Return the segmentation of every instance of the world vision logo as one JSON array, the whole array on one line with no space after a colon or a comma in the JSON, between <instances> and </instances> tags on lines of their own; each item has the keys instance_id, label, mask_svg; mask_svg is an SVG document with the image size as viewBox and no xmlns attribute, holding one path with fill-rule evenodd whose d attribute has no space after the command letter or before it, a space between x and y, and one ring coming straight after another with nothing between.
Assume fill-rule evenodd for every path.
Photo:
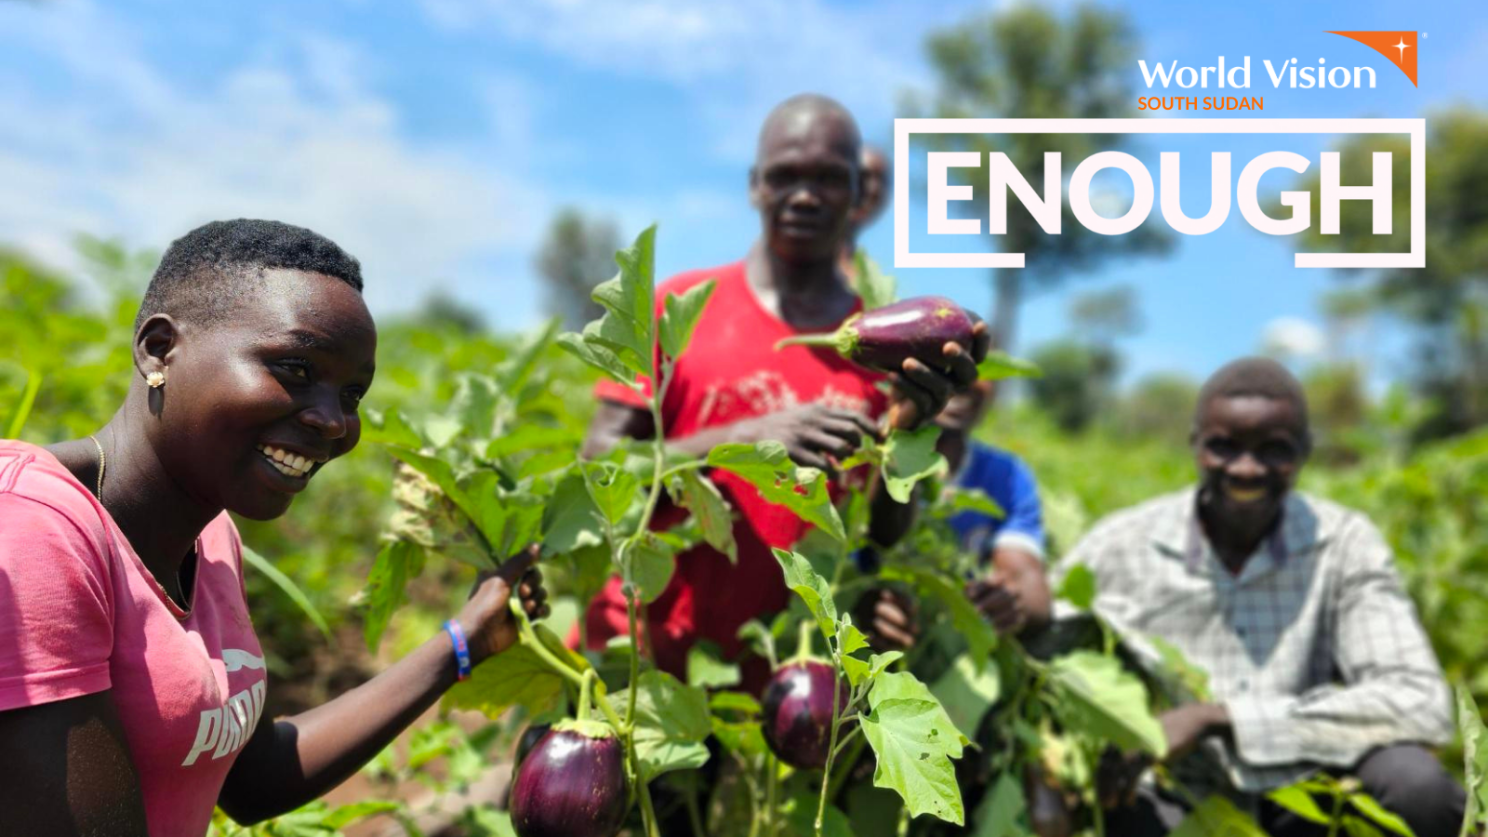
<instances>
[{"instance_id":1,"label":"world vision logo","mask_svg":"<svg viewBox=\"0 0 1488 837\"><path fill-rule=\"evenodd\" d=\"M1346 37L1370 47L1388 59L1404 73L1414 86L1418 87L1417 80L1417 31L1330 31L1329 33Z\"/></svg>"}]
</instances>

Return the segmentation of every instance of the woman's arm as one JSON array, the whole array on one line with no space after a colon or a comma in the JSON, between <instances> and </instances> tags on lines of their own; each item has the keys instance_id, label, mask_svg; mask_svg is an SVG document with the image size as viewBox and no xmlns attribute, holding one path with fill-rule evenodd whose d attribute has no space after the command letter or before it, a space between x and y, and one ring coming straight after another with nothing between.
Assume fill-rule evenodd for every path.
<instances>
[{"instance_id":1,"label":"woman's arm","mask_svg":"<svg viewBox=\"0 0 1488 837\"><path fill-rule=\"evenodd\" d=\"M0 712L0 763L4 764L5 779L0 782L0 818L5 833L38 837L147 837L146 822L139 782L116 709L108 691L28 707Z\"/></svg>"},{"instance_id":2,"label":"woman's arm","mask_svg":"<svg viewBox=\"0 0 1488 837\"><path fill-rule=\"evenodd\" d=\"M321 706L259 728L236 759L219 798L219 805L239 823L257 822L297 808L331 790L377 754L456 682L456 663L449 638L441 633L371 680ZM525 611L534 619L547 613L539 573L529 569L536 555L535 549L507 561L496 574L480 583L456 619L468 638L473 665L504 650L517 642L517 630L507 604L514 578L522 578L519 592Z\"/></svg>"}]
</instances>

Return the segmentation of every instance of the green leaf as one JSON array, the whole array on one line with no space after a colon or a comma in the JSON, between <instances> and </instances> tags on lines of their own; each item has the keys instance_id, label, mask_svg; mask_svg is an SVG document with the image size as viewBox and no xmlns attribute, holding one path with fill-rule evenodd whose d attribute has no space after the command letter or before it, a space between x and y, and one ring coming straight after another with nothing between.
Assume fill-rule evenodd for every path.
<instances>
[{"instance_id":1,"label":"green leaf","mask_svg":"<svg viewBox=\"0 0 1488 837\"><path fill-rule=\"evenodd\" d=\"M561 318L553 317L543 326L542 330L526 341L496 367L495 376L498 391L512 393L520 391L536 367L539 360L558 334L561 326Z\"/></svg>"},{"instance_id":2,"label":"green leaf","mask_svg":"<svg viewBox=\"0 0 1488 837\"><path fill-rule=\"evenodd\" d=\"M375 653L392 614L402 604L407 581L421 573L424 565L424 550L417 545L403 540L385 544L376 557L364 593L367 609L364 626L364 638L370 651Z\"/></svg>"},{"instance_id":3,"label":"green leaf","mask_svg":"<svg viewBox=\"0 0 1488 837\"><path fill-rule=\"evenodd\" d=\"M943 476L949 468L945 459L935 448L941 430L937 425L928 424L914 431L904 431L896 429L891 431L883 447L884 460L883 479L890 496L899 503L908 503L914 487L921 480L934 476Z\"/></svg>"},{"instance_id":4,"label":"green leaf","mask_svg":"<svg viewBox=\"0 0 1488 837\"><path fill-rule=\"evenodd\" d=\"M1127 751L1144 751L1160 758L1166 754L1167 744L1161 725L1150 711L1147 689L1137 677L1123 670L1117 659L1089 651L1079 651L1053 660L1049 668L1050 682L1056 691L1058 716L1066 729L1098 739L1106 740Z\"/></svg>"},{"instance_id":5,"label":"green leaf","mask_svg":"<svg viewBox=\"0 0 1488 837\"><path fill-rule=\"evenodd\" d=\"M969 653L959 655L953 663L928 689L940 703L956 726L969 738L973 737L983 716L998 700L1000 693L1000 674L997 666L985 666L979 670Z\"/></svg>"},{"instance_id":6,"label":"green leaf","mask_svg":"<svg viewBox=\"0 0 1488 837\"><path fill-rule=\"evenodd\" d=\"M784 573L786 585L801 598L815 619L824 637L830 641L837 636L837 614L829 583L813 570L808 560L798 553L775 548L773 552Z\"/></svg>"},{"instance_id":7,"label":"green leaf","mask_svg":"<svg viewBox=\"0 0 1488 837\"><path fill-rule=\"evenodd\" d=\"M584 338L592 347L597 344L611 351L619 361L636 373L654 376L655 317L654 298L654 242L656 227L652 226L641 233L631 247L618 251L615 259L621 270L616 277L595 287L590 296L608 311L595 330L585 327Z\"/></svg>"},{"instance_id":8,"label":"green leaf","mask_svg":"<svg viewBox=\"0 0 1488 837\"><path fill-rule=\"evenodd\" d=\"M1169 833L1169 837L1267 837L1253 819L1240 811L1225 797L1214 795L1207 798L1185 818L1179 826Z\"/></svg>"},{"instance_id":9,"label":"green leaf","mask_svg":"<svg viewBox=\"0 0 1488 837\"><path fill-rule=\"evenodd\" d=\"M632 474L611 463L587 463L582 466L584 479L594 504L612 525L622 522L632 504L636 502L640 481Z\"/></svg>"},{"instance_id":10,"label":"green leaf","mask_svg":"<svg viewBox=\"0 0 1488 837\"><path fill-rule=\"evenodd\" d=\"M672 546L653 533L648 531L640 536L622 555L622 575L627 582L635 585L639 599L648 604L656 600L665 590L675 570L675 560Z\"/></svg>"},{"instance_id":11,"label":"green leaf","mask_svg":"<svg viewBox=\"0 0 1488 837\"><path fill-rule=\"evenodd\" d=\"M1457 720L1463 743L1465 787L1467 792L1467 815L1462 832L1463 837L1467 837L1474 827L1488 829L1488 733L1479 710L1466 686L1458 684L1456 688L1457 700Z\"/></svg>"},{"instance_id":12,"label":"green leaf","mask_svg":"<svg viewBox=\"0 0 1488 837\"><path fill-rule=\"evenodd\" d=\"M567 680L524 642L513 646L476 666L468 679L458 682L447 691L443 703L446 708L480 711L495 721L512 706L523 706L531 716L558 708ZM588 661L582 656L568 649L561 640L544 625L535 622L532 629L548 651L576 671L583 672L590 668Z\"/></svg>"},{"instance_id":13,"label":"green leaf","mask_svg":"<svg viewBox=\"0 0 1488 837\"><path fill-rule=\"evenodd\" d=\"M847 674L851 685L855 687L875 679L885 670L896 661L904 657L903 653L899 651L891 651L884 654L875 654L866 662L856 657L843 656L843 669Z\"/></svg>"},{"instance_id":14,"label":"green leaf","mask_svg":"<svg viewBox=\"0 0 1488 837\"><path fill-rule=\"evenodd\" d=\"M360 441L395 445L412 449L418 449L424 444L422 436L414 429L400 411L394 410L381 414L368 410L369 421L365 426Z\"/></svg>"},{"instance_id":15,"label":"green leaf","mask_svg":"<svg viewBox=\"0 0 1488 837\"><path fill-rule=\"evenodd\" d=\"M909 700L929 702L935 706L937 711L935 727L939 729L948 729L953 731L957 750L956 757L959 757L959 748L971 742L969 737L962 735L944 709L926 685L908 671L881 673L876 679L868 695L869 708L875 708L888 700Z\"/></svg>"},{"instance_id":16,"label":"green leaf","mask_svg":"<svg viewBox=\"0 0 1488 837\"><path fill-rule=\"evenodd\" d=\"M482 441L492 438L496 433L496 419L503 392L495 379L485 375L466 372L457 375L455 392L447 409L450 416L457 420L458 426L475 438Z\"/></svg>"},{"instance_id":17,"label":"green leaf","mask_svg":"<svg viewBox=\"0 0 1488 837\"><path fill-rule=\"evenodd\" d=\"M245 545L241 545L241 553L244 563L261 573L285 594L311 621L327 641L331 641L331 634L327 623L318 610L299 586L291 579L265 558Z\"/></svg>"},{"instance_id":18,"label":"green leaf","mask_svg":"<svg viewBox=\"0 0 1488 837\"><path fill-rule=\"evenodd\" d=\"M329 812L322 821L328 828L335 830L343 828L359 820L382 813L388 813L399 810L400 804L396 802L388 801L369 800L340 806Z\"/></svg>"},{"instance_id":19,"label":"green leaf","mask_svg":"<svg viewBox=\"0 0 1488 837\"><path fill-rule=\"evenodd\" d=\"M1387 810L1368 794L1360 792L1355 792L1347 795L1348 802L1378 825L1383 826L1396 834L1406 837L1415 837L1414 832L1399 816Z\"/></svg>"},{"instance_id":20,"label":"green leaf","mask_svg":"<svg viewBox=\"0 0 1488 837\"><path fill-rule=\"evenodd\" d=\"M27 370L27 381L20 400L8 425L5 438L10 439L19 438L21 431L28 419L41 385L43 376L38 372Z\"/></svg>"},{"instance_id":21,"label":"green leaf","mask_svg":"<svg viewBox=\"0 0 1488 837\"><path fill-rule=\"evenodd\" d=\"M1212 702L1212 695L1208 687L1209 680L1207 672L1188 660L1176 646L1160 637L1151 636L1146 638L1158 653L1165 680L1171 681L1183 693L1179 695L1184 701Z\"/></svg>"},{"instance_id":22,"label":"green leaf","mask_svg":"<svg viewBox=\"0 0 1488 837\"><path fill-rule=\"evenodd\" d=\"M1086 565L1080 564L1071 568L1062 581L1057 596L1068 601L1076 607L1085 610L1089 610L1096 596L1096 580L1093 572Z\"/></svg>"},{"instance_id":23,"label":"green leaf","mask_svg":"<svg viewBox=\"0 0 1488 837\"><path fill-rule=\"evenodd\" d=\"M1026 808L1026 800L1022 787L1010 770L1003 770L993 788L986 795L974 814L973 820L974 826L973 837L1008 837L1027 833L1017 825Z\"/></svg>"},{"instance_id":24,"label":"green leaf","mask_svg":"<svg viewBox=\"0 0 1488 837\"><path fill-rule=\"evenodd\" d=\"M477 520L479 515L466 493L459 484L452 466L443 460L400 445L386 444L385 448L390 454L420 473L436 484L443 493L472 521Z\"/></svg>"},{"instance_id":25,"label":"green leaf","mask_svg":"<svg viewBox=\"0 0 1488 837\"><path fill-rule=\"evenodd\" d=\"M758 718L761 708L759 704L752 696L742 692L718 692L709 697L709 708L713 714L711 720L713 733L728 750L750 756L763 755L767 749Z\"/></svg>"},{"instance_id":26,"label":"green leaf","mask_svg":"<svg viewBox=\"0 0 1488 837\"><path fill-rule=\"evenodd\" d=\"M845 657L870 646L867 637L852 624L850 617L845 615L840 619L838 631L839 653Z\"/></svg>"},{"instance_id":27,"label":"green leaf","mask_svg":"<svg viewBox=\"0 0 1488 837\"><path fill-rule=\"evenodd\" d=\"M801 794L786 801L782 810L786 826L785 833L802 837L818 834L815 826L816 815L819 805L819 798L813 794ZM824 810L823 825L821 832L822 837L854 837L851 823L845 814L834 805L828 804Z\"/></svg>"},{"instance_id":28,"label":"green leaf","mask_svg":"<svg viewBox=\"0 0 1488 837\"><path fill-rule=\"evenodd\" d=\"M757 715L762 711L759 703L753 696L743 692L731 691L725 691L712 694L709 699L709 708L715 712L734 712L752 716Z\"/></svg>"},{"instance_id":29,"label":"green leaf","mask_svg":"<svg viewBox=\"0 0 1488 837\"><path fill-rule=\"evenodd\" d=\"M958 634L966 641L973 664L980 668L986 667L998 642L996 631L967 598L963 588L946 575L929 568L905 564L885 566L880 575L887 580L901 580L911 584L920 596L936 599L945 610Z\"/></svg>"},{"instance_id":30,"label":"green leaf","mask_svg":"<svg viewBox=\"0 0 1488 837\"><path fill-rule=\"evenodd\" d=\"M601 514L590 495L581 472L571 471L558 482L544 509L542 524L542 547L545 555L565 554L581 548L599 545L605 542Z\"/></svg>"},{"instance_id":31,"label":"green leaf","mask_svg":"<svg viewBox=\"0 0 1488 837\"><path fill-rule=\"evenodd\" d=\"M1350 815L1344 815L1341 819L1343 831L1351 837L1384 837L1381 831L1362 818Z\"/></svg>"},{"instance_id":32,"label":"green leaf","mask_svg":"<svg viewBox=\"0 0 1488 837\"><path fill-rule=\"evenodd\" d=\"M971 488L951 487L950 511L954 513L965 511L972 511L1000 519L1006 517L1006 512L982 490L977 488Z\"/></svg>"},{"instance_id":33,"label":"green leaf","mask_svg":"<svg viewBox=\"0 0 1488 837\"><path fill-rule=\"evenodd\" d=\"M730 507L715 484L696 470L684 471L676 477L672 494L679 504L688 510L699 523L705 539L709 545L728 556L731 562L737 563L737 550L733 534L733 521Z\"/></svg>"},{"instance_id":34,"label":"green leaf","mask_svg":"<svg viewBox=\"0 0 1488 837\"><path fill-rule=\"evenodd\" d=\"M464 827L469 828L482 837L517 837L509 812L495 810L491 807L479 806L470 806L465 809L465 816L468 820ZM409 837L418 837L410 833Z\"/></svg>"},{"instance_id":35,"label":"green leaf","mask_svg":"<svg viewBox=\"0 0 1488 837\"><path fill-rule=\"evenodd\" d=\"M717 650L711 643L700 642L689 649L687 661L687 679L689 684L707 689L715 689L737 685L741 679L740 667L736 664L724 662Z\"/></svg>"},{"instance_id":36,"label":"green leaf","mask_svg":"<svg viewBox=\"0 0 1488 837\"><path fill-rule=\"evenodd\" d=\"M931 700L894 698L879 701L870 714L861 720L864 735L877 756L873 785L894 790L903 798L911 816L929 814L958 825L964 824L964 810L951 759L961 757L963 750L962 737L938 703ZM892 675L886 675L875 682L875 691Z\"/></svg>"},{"instance_id":37,"label":"green leaf","mask_svg":"<svg viewBox=\"0 0 1488 837\"><path fill-rule=\"evenodd\" d=\"M978 366L978 379L983 380L997 380L1011 378L1035 378L1042 377L1042 373L1038 366L1028 361L1014 357L999 351L991 351Z\"/></svg>"},{"instance_id":38,"label":"green leaf","mask_svg":"<svg viewBox=\"0 0 1488 837\"><path fill-rule=\"evenodd\" d=\"M489 548L489 560L485 568L497 566L509 555L540 539L545 508L543 498L525 488L509 491L502 488L500 475L492 469L478 471L467 483L466 496L475 512L474 521Z\"/></svg>"},{"instance_id":39,"label":"green leaf","mask_svg":"<svg viewBox=\"0 0 1488 837\"><path fill-rule=\"evenodd\" d=\"M486 446L484 454L487 459L495 459L519 453L560 449L569 452L580 445L582 441L582 435L571 428L546 426L530 423L524 423L492 439Z\"/></svg>"},{"instance_id":40,"label":"green leaf","mask_svg":"<svg viewBox=\"0 0 1488 837\"><path fill-rule=\"evenodd\" d=\"M883 273L876 261L869 257L864 249L860 247L855 251L854 258L855 269L854 285L863 302L863 310L867 311L886 306L893 303L896 297L896 281L893 276Z\"/></svg>"},{"instance_id":41,"label":"green leaf","mask_svg":"<svg viewBox=\"0 0 1488 837\"><path fill-rule=\"evenodd\" d=\"M674 359L681 356L686 349L699 320L716 286L716 280L710 279L689 289L681 295L671 294L664 299L664 309L659 326L660 339L663 352L666 356Z\"/></svg>"},{"instance_id":42,"label":"green leaf","mask_svg":"<svg viewBox=\"0 0 1488 837\"><path fill-rule=\"evenodd\" d=\"M556 342L561 349L570 353L615 381L627 386L636 387L636 373L620 360L617 354L604 346L590 339L598 334L599 325L596 321L586 325L582 334L569 332L558 336Z\"/></svg>"},{"instance_id":43,"label":"green leaf","mask_svg":"<svg viewBox=\"0 0 1488 837\"><path fill-rule=\"evenodd\" d=\"M1325 825L1331 821L1331 816L1324 812L1312 795L1304 788L1297 785L1290 785L1270 791L1267 796L1272 802L1306 820Z\"/></svg>"},{"instance_id":44,"label":"green leaf","mask_svg":"<svg viewBox=\"0 0 1488 837\"><path fill-rule=\"evenodd\" d=\"M752 444L725 444L714 447L709 453L708 465L737 474L759 490L765 500L785 506L804 520L817 526L840 542L846 538L842 523L828 495L826 475L818 469L799 466L790 459L783 445L775 440Z\"/></svg>"},{"instance_id":45,"label":"green leaf","mask_svg":"<svg viewBox=\"0 0 1488 837\"><path fill-rule=\"evenodd\" d=\"M668 771L701 767L708 760L708 751L703 742L712 731L706 694L703 689L682 684L669 674L654 669L642 672L637 684L634 733L636 752L643 778L648 781ZM614 709L623 716L629 701L629 689L615 693L611 698Z\"/></svg>"}]
</instances>

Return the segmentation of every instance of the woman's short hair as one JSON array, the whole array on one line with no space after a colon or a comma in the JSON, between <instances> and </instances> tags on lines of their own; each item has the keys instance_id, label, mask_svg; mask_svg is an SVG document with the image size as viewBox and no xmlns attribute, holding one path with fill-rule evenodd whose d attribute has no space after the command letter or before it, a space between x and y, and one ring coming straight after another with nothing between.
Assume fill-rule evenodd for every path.
<instances>
[{"instance_id":1,"label":"woman's short hair","mask_svg":"<svg viewBox=\"0 0 1488 837\"><path fill-rule=\"evenodd\" d=\"M363 286L359 262L332 241L308 229L275 221L239 219L213 222L200 226L173 242L166 251L146 291L134 326L137 330L148 317L161 313L209 325L222 321L237 301L253 288L265 269L288 269L321 274L341 280L361 293Z\"/></svg>"}]
</instances>

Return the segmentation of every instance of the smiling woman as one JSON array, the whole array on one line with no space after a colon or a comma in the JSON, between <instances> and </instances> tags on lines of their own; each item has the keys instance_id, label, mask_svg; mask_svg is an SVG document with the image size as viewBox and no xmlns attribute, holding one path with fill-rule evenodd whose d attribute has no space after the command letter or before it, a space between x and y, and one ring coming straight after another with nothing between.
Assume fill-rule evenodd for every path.
<instances>
[{"instance_id":1,"label":"smiling woman","mask_svg":"<svg viewBox=\"0 0 1488 837\"><path fill-rule=\"evenodd\" d=\"M243 822L291 810L334 786L381 749L465 672L469 665L508 648L516 639L507 600L515 587L528 614L543 615L545 594L528 553L481 583L447 630L365 685L307 713L259 726L266 690L265 665L243 593L240 538L227 511L260 521L280 516L323 466L354 448L360 436L359 402L372 382L377 331L362 299L359 263L333 243L308 230L274 222L241 220L204 225L171 245L151 283L135 324L133 384L114 417L95 435L46 447L0 440L0 742L0 756L12 778L0 786L7 833L201 837L217 804Z\"/></svg>"}]
</instances>

